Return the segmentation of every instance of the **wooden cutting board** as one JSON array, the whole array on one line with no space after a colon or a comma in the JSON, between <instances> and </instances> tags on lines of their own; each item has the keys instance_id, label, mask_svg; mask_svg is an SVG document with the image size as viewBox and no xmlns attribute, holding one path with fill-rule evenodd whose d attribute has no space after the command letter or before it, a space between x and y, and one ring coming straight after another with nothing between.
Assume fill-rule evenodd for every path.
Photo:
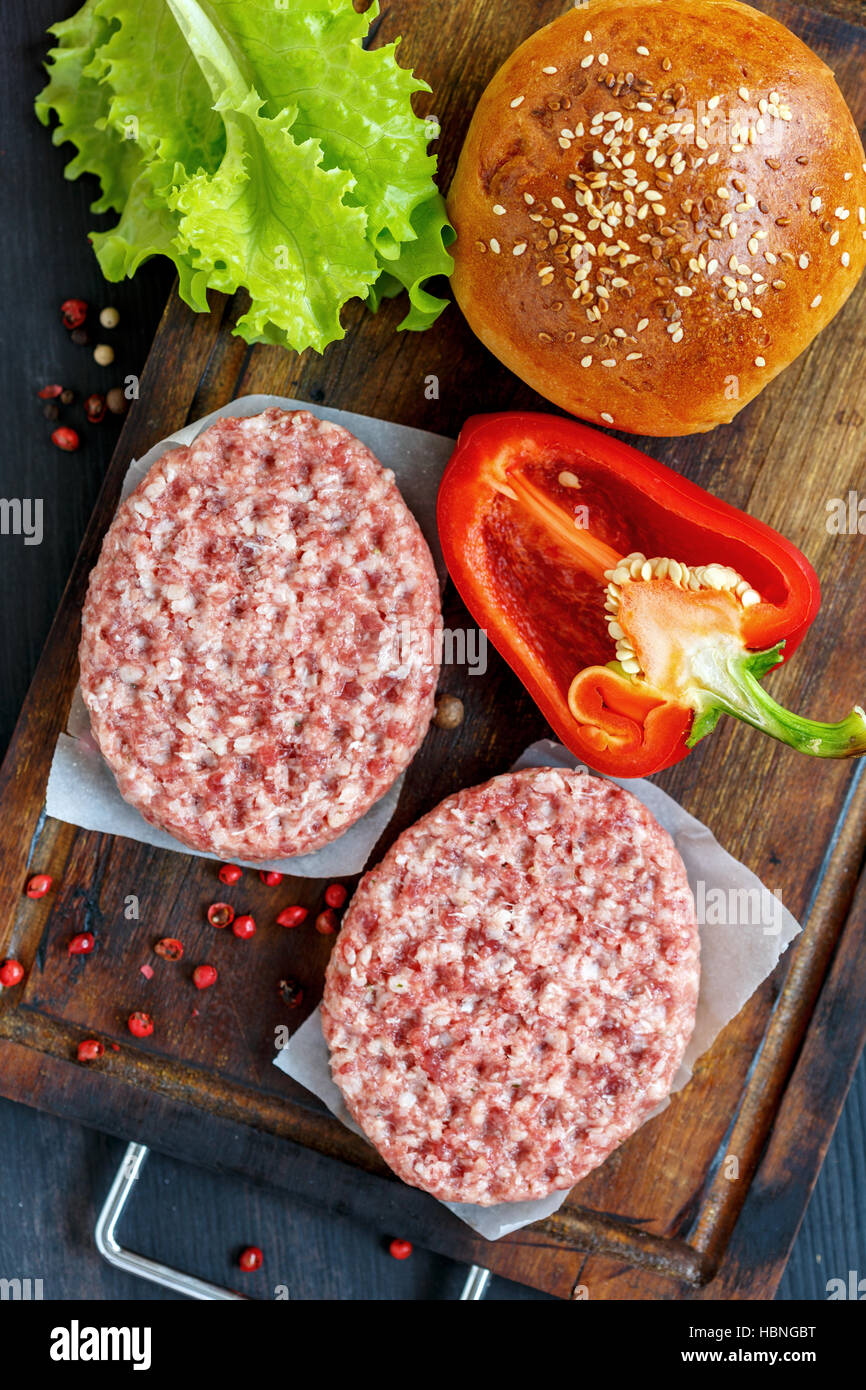
<instances>
[{"instance_id":1,"label":"wooden cutting board","mask_svg":"<svg viewBox=\"0 0 866 1390\"><path fill-rule=\"evenodd\" d=\"M330 941L308 928L289 933L273 925L273 914L289 901L319 904L323 885L305 879L269 890L249 873L236 889L222 890L211 862L77 829L44 817L44 793L52 753L77 677L76 651L81 600L129 460L172 431L238 395L272 391L455 435L468 414L507 407L548 408L480 348L453 307L424 335L396 334L400 306L347 313L347 337L320 357L246 345L229 332L243 305L214 296L211 316L194 316L172 295L106 481L2 770L0 956L15 955L28 967L25 985L0 997L0 1093L198 1162L239 1171L564 1297L675 1299L772 1297L843 1101L866 1031L866 880L858 877L866 839L866 786L856 764L817 765L729 721L659 782L767 883L806 926L802 937L701 1061L690 1086L577 1188L558 1215L491 1246L430 1199L396 1182L375 1154L272 1066L275 1026L300 1023L318 1001ZM643 441L647 451L783 531L808 554L823 580L824 607L794 662L769 678L778 699L816 717L839 717L866 693L860 621L866 593L865 538L827 533L827 503L862 483L866 412L866 282L829 330L729 426L692 439ZM402 60L424 73L436 93L423 106L440 118L442 183L447 185L473 104L494 71L519 41L565 8L561 2L455 0L445 7L404 0L384 7L377 42L403 34ZM451 791L505 770L528 742L546 732L540 714L494 653L484 680L451 667L441 685L465 700L467 719L456 733L432 730L407 779L399 810L374 857L406 826ZM866 29L853 22L861 7L839 0L827 9L769 0L759 6L784 20L832 66L862 129L866 123ZM218 896L254 912L262 928L249 944L207 927L203 908ZM75 1043L89 1033L117 1043L96 1068L76 1064ZM152 955L152 943L163 934L182 936L188 951L183 965L165 966ZM55 875L56 890L36 904L21 895L28 867ZM130 1038L124 1020L135 1007L154 1013L158 1031L146 1044ZM221 987L197 996L188 975L202 958L221 968ZM67 938L84 927L97 933L98 949L87 959L69 957ZM304 1006L289 1013L277 989L286 974L303 983ZM469 620L449 587L445 623L457 628ZM137 922L124 916L130 894L140 901ZM431 374L439 379L438 400L424 389ZM139 971L148 961L158 969L150 982Z\"/></svg>"}]
</instances>

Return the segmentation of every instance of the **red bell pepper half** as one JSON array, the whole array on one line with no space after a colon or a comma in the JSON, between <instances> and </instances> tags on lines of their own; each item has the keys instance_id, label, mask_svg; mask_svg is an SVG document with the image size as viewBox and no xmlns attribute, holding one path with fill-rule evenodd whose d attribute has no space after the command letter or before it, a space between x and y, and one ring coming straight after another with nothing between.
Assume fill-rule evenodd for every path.
<instances>
[{"instance_id":1,"label":"red bell pepper half","mask_svg":"<svg viewBox=\"0 0 866 1390\"><path fill-rule=\"evenodd\" d=\"M793 653L820 608L818 577L802 554L780 534L633 448L578 422L544 414L505 413L469 419L441 483L438 504L439 533L450 573L468 609L523 682L561 740L579 757L602 773L633 777L651 774L678 761L728 713L808 754L843 758L866 752L866 716L859 706L839 724L804 719L780 707L759 684L762 675Z\"/></svg>"}]
</instances>

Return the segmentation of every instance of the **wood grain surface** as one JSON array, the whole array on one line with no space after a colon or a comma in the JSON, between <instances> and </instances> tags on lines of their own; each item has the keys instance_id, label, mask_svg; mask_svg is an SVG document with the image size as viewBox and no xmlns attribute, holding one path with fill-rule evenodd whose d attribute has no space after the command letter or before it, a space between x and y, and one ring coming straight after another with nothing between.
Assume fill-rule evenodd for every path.
<instances>
[{"instance_id":1,"label":"wood grain surface","mask_svg":"<svg viewBox=\"0 0 866 1390\"><path fill-rule=\"evenodd\" d=\"M85 586L129 459L186 422L241 394L275 391L455 435L467 413L506 406L546 407L478 346L454 307L425 335L397 335L398 305L386 305L374 320L358 309L346 315L347 337L320 358L246 346L228 332L243 305L214 296L211 316L194 316L172 296L142 378L142 394L126 425L0 777L0 955L16 954L29 968L25 987L0 999L1 1093L192 1158L204 1125L225 1139L217 1164L290 1187L297 1179L297 1145L369 1172L364 1201L400 1215L403 1230L458 1259L473 1259L563 1297L585 1284L594 1298L769 1297L774 1291L863 1042L862 995L866 904L858 876L863 856L866 789L851 764L819 766L740 727L724 727L659 781L765 881L807 926L802 938L699 1064L689 1088L575 1190L560 1214L490 1247L428 1199L394 1182L375 1154L272 1068L274 1027L303 1017L317 1003L329 942L310 930L283 933L271 920L285 901L319 902L322 885L307 880L268 890L251 874L233 891L219 888L213 864L40 819L51 752L76 681L77 626ZM729 426L694 439L643 441L647 451L784 531L813 561L825 586L823 610L794 662L770 678L776 697L805 713L835 718L862 696L859 642L863 538L827 534L826 502L857 487L862 475L864 336L862 287L828 331ZM468 1L445 8L404 1L383 14L376 41L404 32L403 61L421 67L434 89L425 104L441 121L440 165L447 183L474 100L504 56L562 4L512 4L497 11ZM544 726L533 704L497 657L482 680L457 667L443 673L442 688L462 696L468 716L458 732L431 731L377 854L407 825L449 792L503 770ZM837 16L775 0L759 6L781 17L831 64L861 127L866 123L866 32ZM263 927L249 944L211 931L202 910L218 894L253 912ZM98 1070L83 1071L71 1060L83 1031L117 1042ZM40 903L21 902L27 862L57 875L58 891ZM191 966L207 957L231 986L198 996L189 984ZM133 1008L149 1008L158 1020L154 1039L133 1045L124 1023ZM165 966L150 955L155 938L182 935L188 950L182 966ZM68 957L67 938L85 927L95 931L99 948L87 960ZM288 973L305 987L304 1009L287 1014L277 984ZM454 628L469 621L449 590L445 621ZM130 893L141 901L137 924L123 916ZM431 373L440 379L439 399L427 400L424 387ZM736 1182L724 1175L730 1154L739 1160ZM149 982L139 972L148 959L158 970Z\"/></svg>"}]
</instances>

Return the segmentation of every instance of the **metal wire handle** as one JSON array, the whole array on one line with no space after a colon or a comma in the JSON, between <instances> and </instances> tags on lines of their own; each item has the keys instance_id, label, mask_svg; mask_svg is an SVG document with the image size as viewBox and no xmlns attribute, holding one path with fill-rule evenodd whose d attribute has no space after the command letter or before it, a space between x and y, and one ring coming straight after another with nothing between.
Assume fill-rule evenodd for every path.
<instances>
[{"instance_id":1,"label":"metal wire handle","mask_svg":"<svg viewBox=\"0 0 866 1390\"><path fill-rule=\"evenodd\" d=\"M191 1298L203 1301L248 1301L244 1295L206 1281L124 1248L117 1240L115 1232L149 1153L148 1147L138 1143L129 1143L97 1221L94 1233L95 1243L99 1252L108 1263L129 1273Z\"/></svg>"},{"instance_id":2,"label":"metal wire handle","mask_svg":"<svg viewBox=\"0 0 866 1390\"><path fill-rule=\"evenodd\" d=\"M198 1278L123 1247L116 1238L116 1230L150 1151L146 1145L130 1142L96 1222L94 1237L97 1250L109 1264L126 1272L196 1300L205 1301L248 1301L247 1296ZM491 1270L474 1264L470 1269L459 1301L477 1301L483 1299L491 1276Z\"/></svg>"}]
</instances>

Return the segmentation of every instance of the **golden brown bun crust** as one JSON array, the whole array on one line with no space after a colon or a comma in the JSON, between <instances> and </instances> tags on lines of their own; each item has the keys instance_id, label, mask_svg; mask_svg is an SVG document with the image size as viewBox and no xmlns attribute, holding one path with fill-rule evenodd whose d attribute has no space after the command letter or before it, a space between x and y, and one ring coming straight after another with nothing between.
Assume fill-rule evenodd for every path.
<instances>
[{"instance_id":1,"label":"golden brown bun crust","mask_svg":"<svg viewBox=\"0 0 866 1390\"><path fill-rule=\"evenodd\" d=\"M591 0L530 37L492 79L473 116L449 196L449 216L457 229L453 289L469 324L489 349L532 388L578 416L638 434L675 435L707 430L731 418L806 347L844 304L866 263L866 178L863 149L853 121L829 69L785 27L735 0Z\"/></svg>"}]
</instances>

